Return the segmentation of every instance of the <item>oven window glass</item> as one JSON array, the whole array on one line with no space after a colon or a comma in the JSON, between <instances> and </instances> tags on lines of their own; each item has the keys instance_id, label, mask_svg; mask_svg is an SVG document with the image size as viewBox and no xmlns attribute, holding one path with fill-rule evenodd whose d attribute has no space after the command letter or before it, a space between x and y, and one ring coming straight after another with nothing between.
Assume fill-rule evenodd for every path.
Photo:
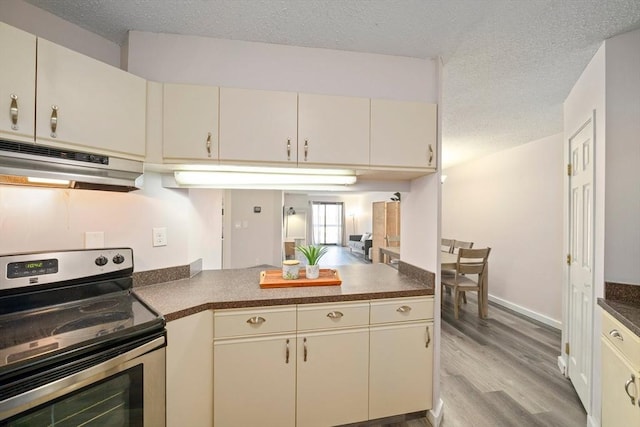
<instances>
[{"instance_id":1,"label":"oven window glass","mask_svg":"<svg viewBox=\"0 0 640 427\"><path fill-rule=\"evenodd\" d=\"M90 426L138 427L143 425L143 365L141 364L98 382L92 384L5 421L0 421L0 425L13 427L54 426L58 427L77 426Z\"/></svg>"}]
</instances>

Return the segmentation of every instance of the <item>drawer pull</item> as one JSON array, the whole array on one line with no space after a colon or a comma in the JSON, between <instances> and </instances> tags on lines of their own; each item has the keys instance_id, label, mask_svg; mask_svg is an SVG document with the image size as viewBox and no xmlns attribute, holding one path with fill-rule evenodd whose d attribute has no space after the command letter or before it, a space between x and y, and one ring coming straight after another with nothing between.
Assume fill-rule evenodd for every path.
<instances>
[{"instance_id":1,"label":"drawer pull","mask_svg":"<svg viewBox=\"0 0 640 427\"><path fill-rule=\"evenodd\" d=\"M10 107L11 127L12 130L19 130L18 121L18 114L19 112L17 100L18 100L18 96L15 94L11 94L10 96L11 100Z\"/></svg>"},{"instance_id":2,"label":"drawer pull","mask_svg":"<svg viewBox=\"0 0 640 427\"><path fill-rule=\"evenodd\" d=\"M291 160L291 140L289 139L287 139L287 159L288 161Z\"/></svg>"},{"instance_id":3,"label":"drawer pull","mask_svg":"<svg viewBox=\"0 0 640 427\"><path fill-rule=\"evenodd\" d=\"M332 319L338 319L343 317L344 316L342 312L338 311L333 311L329 313L326 316Z\"/></svg>"},{"instance_id":4,"label":"drawer pull","mask_svg":"<svg viewBox=\"0 0 640 427\"><path fill-rule=\"evenodd\" d=\"M206 143L206 148L208 157L211 157L211 148L212 144L211 139L212 135L209 131L207 136Z\"/></svg>"},{"instance_id":5,"label":"drawer pull","mask_svg":"<svg viewBox=\"0 0 640 427\"><path fill-rule=\"evenodd\" d=\"M434 152L431 144L429 144L428 150L429 152L428 165L431 166L433 161Z\"/></svg>"},{"instance_id":6,"label":"drawer pull","mask_svg":"<svg viewBox=\"0 0 640 427\"><path fill-rule=\"evenodd\" d=\"M305 139L304 148L304 161L307 161L308 159L309 144L307 139Z\"/></svg>"},{"instance_id":7,"label":"drawer pull","mask_svg":"<svg viewBox=\"0 0 640 427\"><path fill-rule=\"evenodd\" d=\"M635 384L635 375L633 374L632 373L630 379L626 381L625 386L625 391L628 396L629 396L632 405L635 405L635 396L631 395L629 392L629 387L632 383Z\"/></svg>"},{"instance_id":8,"label":"drawer pull","mask_svg":"<svg viewBox=\"0 0 640 427\"><path fill-rule=\"evenodd\" d=\"M412 308L410 306L404 305L400 307L396 310L396 311L400 313L406 313L410 312Z\"/></svg>"},{"instance_id":9,"label":"drawer pull","mask_svg":"<svg viewBox=\"0 0 640 427\"><path fill-rule=\"evenodd\" d=\"M57 129L58 119L58 112L57 114L58 109L59 109L57 105L52 105L52 110L50 120L50 126L51 132L50 136L53 138L57 138L57 132L56 134Z\"/></svg>"},{"instance_id":10,"label":"drawer pull","mask_svg":"<svg viewBox=\"0 0 640 427\"><path fill-rule=\"evenodd\" d=\"M428 348L431 341L429 326L427 326L426 329L426 343L425 348Z\"/></svg>"},{"instance_id":11,"label":"drawer pull","mask_svg":"<svg viewBox=\"0 0 640 427\"><path fill-rule=\"evenodd\" d=\"M307 360L308 353L307 344L307 340L305 337L303 340L303 361L306 362Z\"/></svg>"},{"instance_id":12,"label":"drawer pull","mask_svg":"<svg viewBox=\"0 0 640 427\"><path fill-rule=\"evenodd\" d=\"M622 341L624 341L624 339L623 337L618 330L614 329L610 331L609 334L611 337L616 338Z\"/></svg>"},{"instance_id":13,"label":"drawer pull","mask_svg":"<svg viewBox=\"0 0 640 427\"><path fill-rule=\"evenodd\" d=\"M290 341L288 338L286 341L286 358L285 363L287 364L289 363L290 353L290 349L289 345Z\"/></svg>"},{"instance_id":14,"label":"drawer pull","mask_svg":"<svg viewBox=\"0 0 640 427\"><path fill-rule=\"evenodd\" d=\"M267 321L262 317L258 316L254 316L254 317L249 318L246 322L251 325L259 325Z\"/></svg>"}]
</instances>

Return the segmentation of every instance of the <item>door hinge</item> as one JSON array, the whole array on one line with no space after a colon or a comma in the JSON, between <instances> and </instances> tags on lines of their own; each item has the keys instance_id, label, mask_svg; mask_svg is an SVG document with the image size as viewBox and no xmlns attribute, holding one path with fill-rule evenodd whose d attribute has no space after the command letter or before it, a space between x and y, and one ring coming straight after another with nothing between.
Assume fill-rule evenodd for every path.
<instances>
[{"instance_id":1,"label":"door hinge","mask_svg":"<svg viewBox=\"0 0 640 427\"><path fill-rule=\"evenodd\" d=\"M566 259L566 261L567 265L571 265L572 259L571 254L567 254Z\"/></svg>"},{"instance_id":2,"label":"door hinge","mask_svg":"<svg viewBox=\"0 0 640 427\"><path fill-rule=\"evenodd\" d=\"M570 176L572 175L572 166L573 165L569 164L567 166L567 175Z\"/></svg>"},{"instance_id":3,"label":"door hinge","mask_svg":"<svg viewBox=\"0 0 640 427\"><path fill-rule=\"evenodd\" d=\"M565 345L565 352L568 356L570 353L570 347L569 342L566 342Z\"/></svg>"}]
</instances>

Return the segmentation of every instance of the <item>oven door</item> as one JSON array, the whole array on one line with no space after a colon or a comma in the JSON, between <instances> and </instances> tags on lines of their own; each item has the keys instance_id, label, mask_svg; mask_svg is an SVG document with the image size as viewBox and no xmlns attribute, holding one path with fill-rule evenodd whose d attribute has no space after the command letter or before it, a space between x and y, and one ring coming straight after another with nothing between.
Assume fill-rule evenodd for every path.
<instances>
[{"instance_id":1,"label":"oven door","mask_svg":"<svg viewBox=\"0 0 640 427\"><path fill-rule=\"evenodd\" d=\"M165 426L165 355L166 337L160 336L135 348L87 368L28 390L0 402L0 426L37 426L41 425L72 426L128 426L132 427L153 426ZM34 375L32 383L41 384L43 375L51 375L47 372ZM84 360L77 363L92 364ZM70 366L69 371L78 370Z\"/></svg>"}]
</instances>

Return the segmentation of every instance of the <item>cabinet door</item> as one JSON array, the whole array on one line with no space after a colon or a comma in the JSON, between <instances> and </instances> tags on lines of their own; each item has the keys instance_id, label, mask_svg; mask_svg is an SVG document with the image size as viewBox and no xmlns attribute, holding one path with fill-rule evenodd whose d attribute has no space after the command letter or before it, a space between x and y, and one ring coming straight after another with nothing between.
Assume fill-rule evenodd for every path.
<instances>
[{"instance_id":1,"label":"cabinet door","mask_svg":"<svg viewBox=\"0 0 640 427\"><path fill-rule=\"evenodd\" d=\"M220 88L220 159L224 161L280 164L296 166L297 162L297 92L286 92Z\"/></svg>"},{"instance_id":2,"label":"cabinet door","mask_svg":"<svg viewBox=\"0 0 640 427\"><path fill-rule=\"evenodd\" d=\"M278 427L295 426L296 353L295 334L274 336L258 337L214 341L214 370L215 374L214 393L214 423L215 427L236 426L266 426Z\"/></svg>"},{"instance_id":3,"label":"cabinet door","mask_svg":"<svg viewBox=\"0 0 640 427\"><path fill-rule=\"evenodd\" d=\"M298 167L316 164L365 166L369 164L369 126L370 100L366 98L343 97L300 93L298 104Z\"/></svg>"},{"instance_id":4,"label":"cabinet door","mask_svg":"<svg viewBox=\"0 0 640 427\"><path fill-rule=\"evenodd\" d=\"M433 323L423 322L405 323L393 325L372 327L370 334L370 373L369 396L369 418L373 419L428 409L432 408L433 330Z\"/></svg>"},{"instance_id":5,"label":"cabinet door","mask_svg":"<svg viewBox=\"0 0 640 427\"><path fill-rule=\"evenodd\" d=\"M640 383L639 372L634 370L620 353L608 342L606 338L602 336L601 340L602 346L602 427L627 426L640 426L640 407L638 401L640 394ZM634 396L632 400L629 395Z\"/></svg>"},{"instance_id":6,"label":"cabinet door","mask_svg":"<svg viewBox=\"0 0 640 427\"><path fill-rule=\"evenodd\" d=\"M164 159L183 160L218 160L218 129L219 87L178 84L164 84L163 95L163 155Z\"/></svg>"},{"instance_id":7,"label":"cabinet door","mask_svg":"<svg viewBox=\"0 0 640 427\"><path fill-rule=\"evenodd\" d=\"M213 422L213 363L213 314L210 310L166 323L168 343L166 361L166 379L167 427L173 426L210 427Z\"/></svg>"},{"instance_id":8,"label":"cabinet door","mask_svg":"<svg viewBox=\"0 0 640 427\"><path fill-rule=\"evenodd\" d=\"M369 336L368 327L349 330L339 330L298 334L297 393L297 425L304 427L338 425L367 420L368 410L368 374Z\"/></svg>"},{"instance_id":9,"label":"cabinet door","mask_svg":"<svg viewBox=\"0 0 640 427\"><path fill-rule=\"evenodd\" d=\"M0 22L0 49L3 65L0 69L0 137L23 142L34 142L35 87L36 59L36 37L30 34Z\"/></svg>"},{"instance_id":10,"label":"cabinet door","mask_svg":"<svg viewBox=\"0 0 640 427\"><path fill-rule=\"evenodd\" d=\"M146 80L43 39L38 39L37 58L37 89L36 142L68 149L83 149L98 153L142 160L145 154Z\"/></svg>"},{"instance_id":11,"label":"cabinet door","mask_svg":"<svg viewBox=\"0 0 640 427\"><path fill-rule=\"evenodd\" d=\"M433 104L376 99L371 99L371 166L410 168L436 168L437 126L437 106Z\"/></svg>"}]
</instances>

